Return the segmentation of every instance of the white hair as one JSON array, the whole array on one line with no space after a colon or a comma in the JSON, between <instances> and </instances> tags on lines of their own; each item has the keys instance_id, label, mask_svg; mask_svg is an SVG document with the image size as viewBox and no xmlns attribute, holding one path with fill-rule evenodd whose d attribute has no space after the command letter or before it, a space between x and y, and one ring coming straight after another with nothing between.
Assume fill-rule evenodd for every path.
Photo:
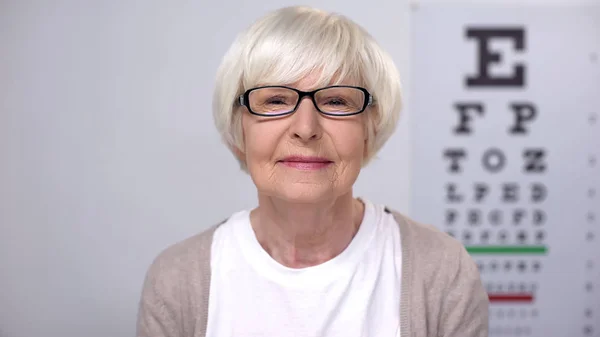
<instances>
[{"instance_id":1,"label":"white hair","mask_svg":"<svg viewBox=\"0 0 600 337\"><path fill-rule=\"evenodd\" d=\"M213 114L216 127L225 143L232 151L244 149L241 114L237 113L236 99L246 90L259 85L277 85L293 83L316 71L320 74L319 86L338 83L349 78L358 80L374 97L374 104L367 117L368 125L367 153L362 166L369 163L389 138L396 128L402 106L401 85L398 71L392 59L363 28L345 16L303 6L295 6L278 9L261 18L238 36L225 55L217 72L215 90L213 100ZM245 165L241 160L240 167L247 172Z\"/></svg>"}]
</instances>

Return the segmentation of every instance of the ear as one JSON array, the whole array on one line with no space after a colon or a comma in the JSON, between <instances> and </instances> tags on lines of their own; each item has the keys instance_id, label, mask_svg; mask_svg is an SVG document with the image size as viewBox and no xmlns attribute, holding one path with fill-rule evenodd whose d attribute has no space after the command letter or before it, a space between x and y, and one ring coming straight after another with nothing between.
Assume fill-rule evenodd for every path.
<instances>
[{"instance_id":1,"label":"ear","mask_svg":"<svg viewBox=\"0 0 600 337\"><path fill-rule=\"evenodd\" d=\"M245 162L246 158L245 157L245 152L244 152L236 146L231 146L231 149L234 154L240 161Z\"/></svg>"},{"instance_id":2,"label":"ear","mask_svg":"<svg viewBox=\"0 0 600 337\"><path fill-rule=\"evenodd\" d=\"M245 132L243 126L243 120L244 114L239 110L243 107L237 107L237 109L234 113L234 119L233 123L236 124L236 127L240 127L242 133L243 147L245 147L246 140L245 139ZM234 144L232 144L236 142L229 143L229 147L232 152L237 159L245 164L246 159L245 156L245 149L241 148Z\"/></svg>"}]
</instances>

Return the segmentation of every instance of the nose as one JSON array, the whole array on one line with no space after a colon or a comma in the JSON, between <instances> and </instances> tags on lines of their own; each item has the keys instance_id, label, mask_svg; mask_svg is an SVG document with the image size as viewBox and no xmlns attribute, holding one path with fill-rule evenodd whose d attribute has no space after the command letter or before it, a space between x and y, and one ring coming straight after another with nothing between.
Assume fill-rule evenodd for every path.
<instances>
[{"instance_id":1,"label":"nose","mask_svg":"<svg viewBox=\"0 0 600 337\"><path fill-rule=\"evenodd\" d=\"M292 117L290 132L292 138L305 142L313 140L317 140L321 138L323 132L321 122L322 117L310 98L304 97Z\"/></svg>"}]
</instances>

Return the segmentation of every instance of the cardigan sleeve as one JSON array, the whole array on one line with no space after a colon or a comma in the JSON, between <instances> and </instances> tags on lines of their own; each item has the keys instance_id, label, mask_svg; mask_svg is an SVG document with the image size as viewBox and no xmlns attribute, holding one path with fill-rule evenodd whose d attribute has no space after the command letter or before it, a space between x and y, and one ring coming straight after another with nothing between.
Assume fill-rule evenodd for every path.
<instances>
[{"instance_id":1,"label":"cardigan sleeve","mask_svg":"<svg viewBox=\"0 0 600 337\"><path fill-rule=\"evenodd\" d=\"M212 239L215 229L224 222L210 228L194 236L172 245L161 252L150 265L144 280L139 304L136 331L136 337L205 337L208 318L208 304L211 274L211 253Z\"/></svg>"},{"instance_id":2,"label":"cardigan sleeve","mask_svg":"<svg viewBox=\"0 0 600 337\"><path fill-rule=\"evenodd\" d=\"M454 265L453 271L450 275L444 297L442 303L439 337L488 337L489 323L489 299L481 280L479 271L474 261L463 246L459 245L456 254L456 262Z\"/></svg>"},{"instance_id":3,"label":"cardigan sleeve","mask_svg":"<svg viewBox=\"0 0 600 337\"><path fill-rule=\"evenodd\" d=\"M177 277L173 278L169 276L169 268L163 265L160 256L150 267L145 278L139 303L136 331L136 337L182 337L181 326L180 321L181 305L177 297L176 283Z\"/></svg>"}]
</instances>

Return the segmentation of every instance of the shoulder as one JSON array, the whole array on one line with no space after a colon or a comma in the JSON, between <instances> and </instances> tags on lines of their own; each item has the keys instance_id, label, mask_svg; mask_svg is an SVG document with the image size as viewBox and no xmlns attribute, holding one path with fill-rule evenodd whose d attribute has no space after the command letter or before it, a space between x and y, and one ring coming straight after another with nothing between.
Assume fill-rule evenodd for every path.
<instances>
[{"instance_id":1,"label":"shoulder","mask_svg":"<svg viewBox=\"0 0 600 337\"><path fill-rule=\"evenodd\" d=\"M403 256L403 263L409 264L413 272L418 272L425 282L437 280L447 280L457 278L473 279L478 280L480 276L475 262L461 242L431 224L422 223L396 211L388 209L389 213L393 215L400 228L401 241Z\"/></svg>"},{"instance_id":2,"label":"shoulder","mask_svg":"<svg viewBox=\"0 0 600 337\"><path fill-rule=\"evenodd\" d=\"M489 299L484 287L476 264L461 242L431 225L420 223L397 212L391 211L399 226L402 246L402 275L403 289L402 294L404 313L411 312L410 324L412 328L437 330L439 336L487 337L488 330Z\"/></svg>"},{"instance_id":3,"label":"shoulder","mask_svg":"<svg viewBox=\"0 0 600 337\"><path fill-rule=\"evenodd\" d=\"M464 248L461 242L442 231L433 225L419 222L401 213L386 207L386 212L392 214L400 229L402 240L402 244L406 245L406 249L416 252L423 258L438 258L442 255L463 250Z\"/></svg>"},{"instance_id":4,"label":"shoulder","mask_svg":"<svg viewBox=\"0 0 600 337\"><path fill-rule=\"evenodd\" d=\"M141 313L160 308L169 308L174 311L187 312L193 302L203 301L206 291L210 285L210 263L212 240L215 231L225 220L179 242L172 244L157 254L146 271L141 298L140 309ZM192 298L188 293L194 293L197 298Z\"/></svg>"},{"instance_id":5,"label":"shoulder","mask_svg":"<svg viewBox=\"0 0 600 337\"><path fill-rule=\"evenodd\" d=\"M222 223L212 226L193 236L167 247L156 256L147 270L144 281L139 305L137 326L138 336L146 336L165 335L165 331L169 331L170 335L190 335L197 323L201 326L205 326L206 316L205 309L208 302L208 293L210 285L210 259L213 233Z\"/></svg>"},{"instance_id":6,"label":"shoulder","mask_svg":"<svg viewBox=\"0 0 600 337\"><path fill-rule=\"evenodd\" d=\"M224 220L192 236L166 247L155 256L146 271L143 289L143 296L155 296L167 299L174 299L191 286L203 288L208 287L210 283L210 265L212 241L215 231L227 220Z\"/></svg>"},{"instance_id":7,"label":"shoulder","mask_svg":"<svg viewBox=\"0 0 600 337\"><path fill-rule=\"evenodd\" d=\"M200 272L210 262L211 248L214 234L218 227L223 224L225 220L179 242L172 244L159 252L152 262L148 270L148 277L156 277L167 274L171 276L187 274L195 271Z\"/></svg>"}]
</instances>

